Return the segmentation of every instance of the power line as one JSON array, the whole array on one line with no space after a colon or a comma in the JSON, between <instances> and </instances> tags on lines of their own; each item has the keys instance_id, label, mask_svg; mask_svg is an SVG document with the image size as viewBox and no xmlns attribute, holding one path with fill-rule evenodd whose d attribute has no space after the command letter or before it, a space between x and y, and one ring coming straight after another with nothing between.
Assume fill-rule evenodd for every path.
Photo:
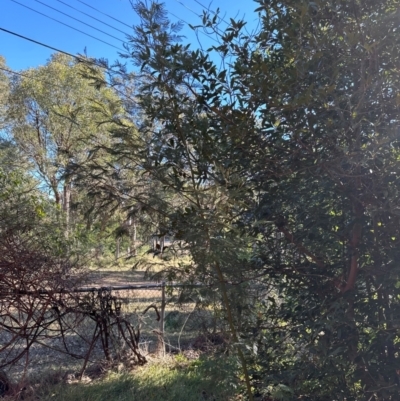
<instances>
[{"instance_id":1,"label":"power line","mask_svg":"<svg viewBox=\"0 0 400 401\"><path fill-rule=\"evenodd\" d=\"M59 49L35 40L22 35L12 31L10 31L4 28L0 27L0 30L5 32L23 39L39 45L55 51L69 56L77 59L80 61L86 61L85 59L68 52Z\"/></svg>"},{"instance_id":2,"label":"power line","mask_svg":"<svg viewBox=\"0 0 400 401\"><path fill-rule=\"evenodd\" d=\"M6 68L0 67L0 70L25 78L33 80L40 82L45 82L42 79L32 76ZM63 86L53 84L53 83L46 82L46 84L47 85L53 88L57 88L62 90L66 89L62 87ZM107 84L107 85L118 93L123 94L122 92L114 87L110 86L112 85ZM134 100L129 97L128 98L130 100ZM123 95L126 96L126 94Z\"/></svg>"},{"instance_id":3,"label":"power line","mask_svg":"<svg viewBox=\"0 0 400 401\"><path fill-rule=\"evenodd\" d=\"M12 35L31 42L43 47L44 47L62 54L64 54L73 58L80 62L88 63L100 68L101 68L107 71L113 72L114 71L97 63L93 61L73 54L60 49L35 40L12 31L8 30L4 28L0 27L0 30ZM19 74L21 73L16 73Z\"/></svg>"},{"instance_id":4,"label":"power line","mask_svg":"<svg viewBox=\"0 0 400 401\"><path fill-rule=\"evenodd\" d=\"M217 12L213 11L208 7L207 7L198 0L193 0L202 7L203 7L203 9L211 12L216 16L222 21L226 23L228 25L230 24L223 18L219 16Z\"/></svg>"},{"instance_id":5,"label":"power line","mask_svg":"<svg viewBox=\"0 0 400 401\"><path fill-rule=\"evenodd\" d=\"M94 7L81 0L76 0L90 8L120 23L127 27L131 28L133 27L120 20L106 13L105 13ZM192 25L183 19L177 16L171 12L167 10L169 14L173 16L182 22L188 25ZM216 42L219 42L214 38L212 37L208 34L202 31L200 31L200 32ZM199 16L199 15L195 13L198 18ZM188 9L192 12L194 11L192 10ZM62 0L58 0L56 1L60 1Z\"/></svg>"},{"instance_id":6,"label":"power line","mask_svg":"<svg viewBox=\"0 0 400 401\"><path fill-rule=\"evenodd\" d=\"M87 26L100 32L121 42L123 42L123 39L121 39L106 32L82 21L66 13L39 0L34 0L37 2L66 16Z\"/></svg>"},{"instance_id":7,"label":"power line","mask_svg":"<svg viewBox=\"0 0 400 401\"><path fill-rule=\"evenodd\" d=\"M110 72L111 73L116 72L109 68L99 64L91 60L86 59L82 57L74 55L73 54L54 47L33 39L17 33L4 28L0 27L0 31L2 31L12 35L31 42L41 46L55 51L69 56L81 62L85 62L93 65L97 67ZM109 82L104 81L104 85L108 86L119 94L131 101L135 102L136 101L125 93L116 88L108 83ZM15 72L11 70L10 72L23 76L21 73Z\"/></svg>"},{"instance_id":8,"label":"power line","mask_svg":"<svg viewBox=\"0 0 400 401\"><path fill-rule=\"evenodd\" d=\"M76 0L83 4L108 17L118 22L123 25L127 26L127 27L131 28L133 27L129 25L118 19L117 19L110 15L105 13L90 5L81 0Z\"/></svg>"},{"instance_id":9,"label":"power line","mask_svg":"<svg viewBox=\"0 0 400 401\"><path fill-rule=\"evenodd\" d=\"M41 46L52 50L69 56L81 62L91 64L97 67L110 72L110 73L114 73L115 71L93 61L73 54L54 47L41 42L22 35L4 28L0 27L0 31L2 31L12 35L31 42ZM105 84L114 90L121 95L128 98L129 100L134 101L134 100L118 89L111 85L105 81ZM16 74L21 74L20 72Z\"/></svg>"},{"instance_id":10,"label":"power line","mask_svg":"<svg viewBox=\"0 0 400 401\"><path fill-rule=\"evenodd\" d=\"M211 10L205 6L199 1L197 0L193 0L201 6L206 10L212 13L222 21L229 26L231 24L228 22L223 18L219 16L217 12ZM195 15L200 18L202 18L202 16L195 11L191 9L191 8L187 6L179 0L174 0ZM224 33L221 29L216 26L214 29L214 33L219 37L222 38L224 34ZM220 43L215 38L203 31L199 31L209 37L211 39L218 43ZM179 17L174 16L177 18Z\"/></svg>"},{"instance_id":11,"label":"power line","mask_svg":"<svg viewBox=\"0 0 400 401\"><path fill-rule=\"evenodd\" d=\"M179 17L173 13L169 11L168 12L168 13L180 21L190 26L192 25L188 23L188 22ZM220 43L217 40L205 32L200 30L199 31L199 32L206 36L210 39L218 43Z\"/></svg>"},{"instance_id":12,"label":"power line","mask_svg":"<svg viewBox=\"0 0 400 401\"><path fill-rule=\"evenodd\" d=\"M99 19L72 6L61 0L55 0L65 5L66 6L71 8L87 16L88 17L93 19L107 26L124 34L125 35L129 35L129 34Z\"/></svg>"},{"instance_id":13,"label":"power line","mask_svg":"<svg viewBox=\"0 0 400 401\"><path fill-rule=\"evenodd\" d=\"M177 3L181 5L195 15L200 18L202 18L202 16L201 15L196 13L195 11L188 7L180 1L179 0L175 0ZM206 36L210 39L218 43L219 43L218 40L213 37L209 34L205 32L203 31L205 30L199 30L202 34ZM216 31L215 32L217 35L221 37L223 35ZM190 24L184 20L180 19L182 21L189 25L192 25ZM173 15L172 13L169 14ZM179 17L174 16L177 18Z\"/></svg>"},{"instance_id":14,"label":"power line","mask_svg":"<svg viewBox=\"0 0 400 401\"><path fill-rule=\"evenodd\" d=\"M1 67L0 66L0 70L10 73L21 76L25 76L24 74L11 70Z\"/></svg>"},{"instance_id":15,"label":"power line","mask_svg":"<svg viewBox=\"0 0 400 401\"><path fill-rule=\"evenodd\" d=\"M85 35L94 39L110 46L118 50L126 52L125 51L125 50L96 37L78 29L71 26L54 18L47 15L38 11L19 2L15 0L9 0L24 7L31 10L32 11L46 17L59 23Z\"/></svg>"},{"instance_id":16,"label":"power line","mask_svg":"<svg viewBox=\"0 0 400 401\"><path fill-rule=\"evenodd\" d=\"M230 25L231 25L230 23L226 21L223 17L219 16L218 13L210 9L210 7L207 7L202 3L198 0L194 0L194 1L206 10L211 12L212 13L220 19L220 21L222 21L229 26ZM247 31L247 28L245 28L246 32L250 33L248 34L250 35L251 33ZM238 12L236 16L239 14L239 9Z\"/></svg>"},{"instance_id":17,"label":"power line","mask_svg":"<svg viewBox=\"0 0 400 401\"><path fill-rule=\"evenodd\" d=\"M185 8L198 17L201 18L201 15L196 12L190 8L180 1L179 0L175 0L176 2L180 4Z\"/></svg>"},{"instance_id":18,"label":"power line","mask_svg":"<svg viewBox=\"0 0 400 401\"><path fill-rule=\"evenodd\" d=\"M19 72L9 69L1 67L0 66L0 70L9 73L28 79L34 80L40 82L45 82L42 79L38 78ZM123 96L131 101L135 101L129 96L128 96L124 93L118 89L108 84L106 85L110 87L111 88L117 93ZM57 88L62 90L66 89L61 86L46 82L47 85L53 88Z\"/></svg>"},{"instance_id":19,"label":"power line","mask_svg":"<svg viewBox=\"0 0 400 401\"><path fill-rule=\"evenodd\" d=\"M133 27L120 20L106 13L105 13L94 7L81 0L75 0L106 16L113 19L121 24L130 28L132 28ZM172 13L173 12L168 11L168 13L182 22L188 25L192 25L185 20L179 17ZM217 40L210 35L203 31L198 31L201 33L206 36L210 39L218 43L219 43L218 40ZM201 16L196 13L192 10L188 8L191 12L193 12L196 16L201 17ZM187 8L187 7L180 3L182 5ZM62 0L58 0L56 1L60 1Z\"/></svg>"},{"instance_id":20,"label":"power line","mask_svg":"<svg viewBox=\"0 0 400 401\"><path fill-rule=\"evenodd\" d=\"M16 71L1 67L0 66L0 70L13 74L19 76L29 79L32 79L40 82L44 82L41 79L24 74ZM48 85L54 88L65 89L62 87L58 85L50 84Z\"/></svg>"}]
</instances>

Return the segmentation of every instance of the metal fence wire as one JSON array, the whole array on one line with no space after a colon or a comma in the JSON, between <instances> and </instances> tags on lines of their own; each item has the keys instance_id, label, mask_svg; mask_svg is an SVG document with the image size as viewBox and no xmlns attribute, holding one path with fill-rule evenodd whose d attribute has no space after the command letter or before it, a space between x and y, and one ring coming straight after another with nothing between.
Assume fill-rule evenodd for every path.
<instances>
[{"instance_id":1,"label":"metal fence wire","mask_svg":"<svg viewBox=\"0 0 400 401\"><path fill-rule=\"evenodd\" d=\"M66 291L21 291L1 292L0 297L0 369L12 371L26 371L54 366L77 366L81 377L87 368L100 361L114 363L143 364L150 353L164 354L189 349L200 349L206 346L211 333L215 335L225 329L221 326L223 319L219 319L217 302L210 302L210 294L204 295L210 289L200 285L187 287L162 284L132 285L113 287L87 287Z\"/></svg>"}]
</instances>

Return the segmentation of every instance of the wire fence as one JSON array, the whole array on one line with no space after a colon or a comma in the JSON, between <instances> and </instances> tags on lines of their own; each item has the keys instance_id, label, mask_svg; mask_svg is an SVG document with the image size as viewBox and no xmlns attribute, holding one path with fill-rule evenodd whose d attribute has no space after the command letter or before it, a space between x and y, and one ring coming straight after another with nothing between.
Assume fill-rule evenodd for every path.
<instances>
[{"instance_id":1,"label":"wire fence","mask_svg":"<svg viewBox=\"0 0 400 401\"><path fill-rule=\"evenodd\" d=\"M217 300L212 304L212 293L207 295L208 302L204 303L204 293L211 290L203 285L185 286L160 284L132 285L109 287L85 287L69 290L10 291L0 293L0 368L12 373L36 371L54 367L74 368L81 379L86 371L101 361L110 364L120 363L131 365L144 364L149 354L163 355L184 350L204 349L211 343L224 341L218 333L223 332L222 321L218 314L220 309Z\"/></svg>"}]
</instances>

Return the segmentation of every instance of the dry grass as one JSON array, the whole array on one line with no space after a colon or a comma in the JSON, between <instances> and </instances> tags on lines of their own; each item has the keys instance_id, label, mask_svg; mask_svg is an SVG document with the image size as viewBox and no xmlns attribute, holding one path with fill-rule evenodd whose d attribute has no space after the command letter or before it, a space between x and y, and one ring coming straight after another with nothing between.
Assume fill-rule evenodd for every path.
<instances>
[{"instance_id":1,"label":"dry grass","mask_svg":"<svg viewBox=\"0 0 400 401\"><path fill-rule=\"evenodd\" d=\"M234 359L225 355L203 355L194 359L190 359L181 354L176 356L155 360L143 367L127 372L92 375L92 377L86 377L86 382L77 382L71 373L68 375L55 372L49 372L36 379L32 377L24 392L24 401L119 401L191 401L210 400L227 401L235 399L238 389L238 383L236 379L236 363Z\"/></svg>"},{"instance_id":2,"label":"dry grass","mask_svg":"<svg viewBox=\"0 0 400 401\"><path fill-rule=\"evenodd\" d=\"M107 276L111 273L116 275L125 273L128 280L149 281L152 276L168 270L181 270L183 265L190 265L193 261L188 255L176 254L170 248L162 255L153 253L148 246L144 246L138 249L136 256L122 255L116 260L114 255L109 254L105 255L100 258L92 258L91 262L88 267L91 273L103 274Z\"/></svg>"}]
</instances>

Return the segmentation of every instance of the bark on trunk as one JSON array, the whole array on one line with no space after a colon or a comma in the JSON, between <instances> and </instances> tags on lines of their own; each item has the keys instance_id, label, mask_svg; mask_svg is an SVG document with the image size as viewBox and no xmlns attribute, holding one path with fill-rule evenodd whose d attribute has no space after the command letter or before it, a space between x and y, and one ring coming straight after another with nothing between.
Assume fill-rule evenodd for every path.
<instances>
[{"instance_id":1,"label":"bark on trunk","mask_svg":"<svg viewBox=\"0 0 400 401\"><path fill-rule=\"evenodd\" d=\"M115 259L117 260L119 258L120 254L120 238L117 238L116 240L116 244Z\"/></svg>"},{"instance_id":2,"label":"bark on trunk","mask_svg":"<svg viewBox=\"0 0 400 401\"><path fill-rule=\"evenodd\" d=\"M132 228L133 229L132 234L131 243L132 251L131 255L134 256L136 256L137 252L136 244L137 242L137 228L136 221L137 220L133 219L133 223Z\"/></svg>"},{"instance_id":3,"label":"bark on trunk","mask_svg":"<svg viewBox=\"0 0 400 401\"><path fill-rule=\"evenodd\" d=\"M50 180L51 187L53 191L55 199L56 204L59 206L61 205L61 196L59 190L58 192L58 187L56 178L54 177L53 176Z\"/></svg>"},{"instance_id":4,"label":"bark on trunk","mask_svg":"<svg viewBox=\"0 0 400 401\"><path fill-rule=\"evenodd\" d=\"M128 256L136 256L136 245L137 235L136 220L131 218L130 217L128 221L129 231L129 238L130 240L127 252Z\"/></svg>"},{"instance_id":5,"label":"bark on trunk","mask_svg":"<svg viewBox=\"0 0 400 401\"><path fill-rule=\"evenodd\" d=\"M65 233L67 237L69 233L70 223L70 209L71 189L71 185L70 183L66 183L64 184L63 193L63 209L65 216L66 227L65 232Z\"/></svg>"}]
</instances>

